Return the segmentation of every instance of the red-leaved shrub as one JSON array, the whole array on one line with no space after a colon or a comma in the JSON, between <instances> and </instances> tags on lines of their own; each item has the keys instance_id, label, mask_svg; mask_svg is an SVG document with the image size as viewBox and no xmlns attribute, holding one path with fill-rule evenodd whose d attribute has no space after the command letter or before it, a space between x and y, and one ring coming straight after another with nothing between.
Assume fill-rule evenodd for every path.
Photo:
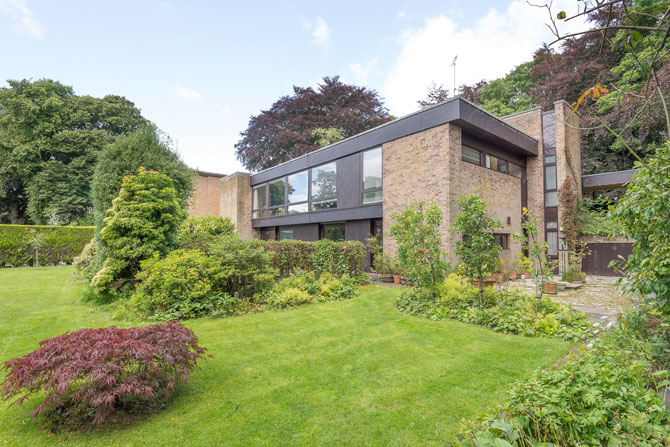
<instances>
[{"instance_id":1,"label":"red-leaved shrub","mask_svg":"<svg viewBox=\"0 0 670 447\"><path fill-rule=\"evenodd\" d=\"M194 332L177 322L125 329L114 327L95 329L83 329L42 341L38 349L24 356L5 361L0 368L8 373L0 386L2 400L9 400L18 396L14 403L21 403L32 394L45 391L46 397L43 403L33 411L33 417L44 413L54 424L78 429L88 427L91 423L97 427L110 422L117 422L134 413L154 411L166 402L179 382L187 382L189 373L204 356L205 349L199 346Z\"/></svg>"}]
</instances>

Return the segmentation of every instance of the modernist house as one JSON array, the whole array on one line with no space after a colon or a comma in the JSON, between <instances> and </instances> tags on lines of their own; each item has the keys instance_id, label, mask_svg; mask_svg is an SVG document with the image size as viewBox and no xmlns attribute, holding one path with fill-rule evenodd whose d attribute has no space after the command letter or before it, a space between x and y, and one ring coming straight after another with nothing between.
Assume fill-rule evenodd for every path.
<instances>
[{"instance_id":1,"label":"modernist house","mask_svg":"<svg viewBox=\"0 0 670 447\"><path fill-rule=\"evenodd\" d=\"M500 220L504 226L495 235L496 242L502 246L504 259L510 260L521 250L520 243L511 237L512 233L521 231L522 207L527 207L541 222L541 238L549 243L551 256L556 256L560 237L558 190L567 178L573 177L581 189L581 154L578 129L579 119L564 101L556 102L553 110L544 113L540 107L504 117L497 117L462 98L453 98L269 169L252 174L238 172L225 176L202 172L191 211L195 215L210 214L231 217L243 237L257 237L265 239L295 239L313 241L323 238L363 241L368 234L383 235L384 252L393 254L397 248L387 231L393 221L392 216L415 201L434 202L443 210L443 240L452 262L456 261L453 248L453 235L447 230L458 211L457 197L479 190L488 205L489 214Z\"/></svg>"}]
</instances>

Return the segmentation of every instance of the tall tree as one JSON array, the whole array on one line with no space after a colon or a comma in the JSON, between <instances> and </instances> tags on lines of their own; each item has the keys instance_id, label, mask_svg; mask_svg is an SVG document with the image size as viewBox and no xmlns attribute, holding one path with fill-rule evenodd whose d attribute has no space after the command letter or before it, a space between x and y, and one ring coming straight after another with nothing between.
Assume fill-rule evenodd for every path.
<instances>
[{"instance_id":1,"label":"tall tree","mask_svg":"<svg viewBox=\"0 0 670 447\"><path fill-rule=\"evenodd\" d=\"M140 167L156 171L169 177L184 209L192 191L195 172L186 165L180 158L178 154L171 146L169 139L161 136L157 128L153 125L147 125L130 134L119 137L100 154L91 183L91 193L94 209L94 215L96 227L96 239L99 240L100 232L104 225L104 219L108 211L112 206L112 201L118 196L124 177L135 174ZM102 262L106 256L103 247L99 247L99 257Z\"/></svg>"},{"instance_id":2,"label":"tall tree","mask_svg":"<svg viewBox=\"0 0 670 447\"><path fill-rule=\"evenodd\" d=\"M90 181L99 152L121 134L131 132L147 122L133 103L122 97L109 95L102 98L75 95L73 89L56 81L45 79L36 81L22 80L8 80L9 87L0 88L0 220L18 223L29 219L36 223L47 223L68 224L84 216L91 210L90 193Z\"/></svg>"},{"instance_id":3,"label":"tall tree","mask_svg":"<svg viewBox=\"0 0 670 447\"><path fill-rule=\"evenodd\" d=\"M268 168L293 158L319 149L319 137L312 132L317 129L335 128L339 130L342 138L347 138L391 120L389 114L377 92L366 88L342 83L337 76L324 78L317 88L293 86L293 95L281 97L271 108L251 117L248 127L241 135L241 139L235 146L238 159L250 170L255 171Z\"/></svg>"},{"instance_id":4,"label":"tall tree","mask_svg":"<svg viewBox=\"0 0 670 447\"><path fill-rule=\"evenodd\" d=\"M449 90L445 88L442 84L437 85L435 82L432 82L430 86L428 87L428 91L425 99L416 101L423 108L438 104L449 99Z\"/></svg>"}]
</instances>

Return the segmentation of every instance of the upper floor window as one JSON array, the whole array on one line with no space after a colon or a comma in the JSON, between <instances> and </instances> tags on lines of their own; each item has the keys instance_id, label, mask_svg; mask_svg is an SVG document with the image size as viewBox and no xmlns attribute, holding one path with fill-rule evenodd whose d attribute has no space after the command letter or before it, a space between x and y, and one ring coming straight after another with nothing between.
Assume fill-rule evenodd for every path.
<instances>
[{"instance_id":1,"label":"upper floor window","mask_svg":"<svg viewBox=\"0 0 670 447\"><path fill-rule=\"evenodd\" d=\"M474 149L464 145L462 145L462 160L468 162L473 163L479 165L481 164L481 155L480 151Z\"/></svg>"},{"instance_id":2,"label":"upper floor window","mask_svg":"<svg viewBox=\"0 0 670 447\"><path fill-rule=\"evenodd\" d=\"M337 208L337 179L336 162L334 162L311 169L311 207L312 211L334 208Z\"/></svg>"},{"instance_id":3,"label":"upper floor window","mask_svg":"<svg viewBox=\"0 0 670 447\"><path fill-rule=\"evenodd\" d=\"M381 202L383 200L382 185L382 147L363 152L363 188L362 203L365 204Z\"/></svg>"},{"instance_id":4,"label":"upper floor window","mask_svg":"<svg viewBox=\"0 0 670 447\"><path fill-rule=\"evenodd\" d=\"M253 218L266 217L267 215L267 184L262 184L264 185L257 186L253 188L253 211L252 216Z\"/></svg>"},{"instance_id":5,"label":"upper floor window","mask_svg":"<svg viewBox=\"0 0 670 447\"><path fill-rule=\"evenodd\" d=\"M523 177L523 168L520 166L503 159L484 153L482 158L482 152L462 144L462 160L471 163L485 167L503 173L508 174L520 179Z\"/></svg>"},{"instance_id":6,"label":"upper floor window","mask_svg":"<svg viewBox=\"0 0 670 447\"><path fill-rule=\"evenodd\" d=\"M296 203L305 202L308 200L308 174L307 170L302 172L298 173L288 176L288 183L289 187L288 192L288 201L292 204Z\"/></svg>"}]
</instances>

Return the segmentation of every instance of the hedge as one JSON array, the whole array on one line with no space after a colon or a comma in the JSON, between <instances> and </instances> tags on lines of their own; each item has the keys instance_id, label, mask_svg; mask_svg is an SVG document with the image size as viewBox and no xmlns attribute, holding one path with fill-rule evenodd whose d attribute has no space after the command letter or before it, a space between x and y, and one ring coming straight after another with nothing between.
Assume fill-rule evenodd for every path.
<instances>
[{"instance_id":1,"label":"hedge","mask_svg":"<svg viewBox=\"0 0 670 447\"><path fill-rule=\"evenodd\" d=\"M308 271L327 272L336 275L346 274L355 276L363 273L366 251L364 244L357 241L348 241L336 242L323 239L317 242L311 242L294 240L272 241L259 241L267 251L272 253L272 266L277 269L281 277L286 277L298 270Z\"/></svg>"},{"instance_id":2,"label":"hedge","mask_svg":"<svg viewBox=\"0 0 670 447\"><path fill-rule=\"evenodd\" d=\"M93 236L94 227L75 227L16 225L0 225L0 267L34 265L35 259L35 247L38 247L38 265L56 265L62 263L71 264L74 257L78 255Z\"/></svg>"}]
</instances>

